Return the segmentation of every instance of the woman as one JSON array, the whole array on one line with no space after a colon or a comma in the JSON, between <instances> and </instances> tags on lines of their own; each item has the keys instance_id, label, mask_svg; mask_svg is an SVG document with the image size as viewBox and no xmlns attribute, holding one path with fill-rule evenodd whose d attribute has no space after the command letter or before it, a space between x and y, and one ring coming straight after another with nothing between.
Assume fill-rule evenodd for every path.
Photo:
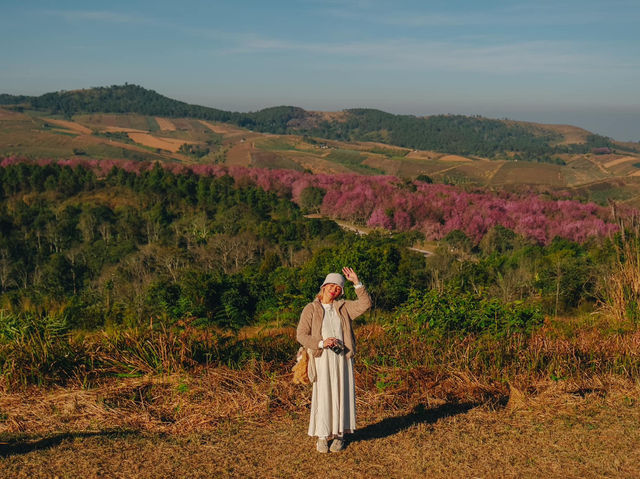
<instances>
[{"instance_id":1,"label":"woman","mask_svg":"<svg viewBox=\"0 0 640 479\"><path fill-rule=\"evenodd\" d=\"M340 273L328 274L315 300L303 309L297 329L297 341L311 351L315 364L316 376L313 386L311 410L308 434L313 437L317 435L317 451L325 453L329 451L328 441L332 440L330 451L335 452L342 450L344 446L344 434L355 431L355 388L353 368L353 359L355 352L355 339L351 322L370 308L371 300L364 286L360 283L356 274L351 268L344 267L342 271L346 279L354 283L358 300L348 301L337 299L342 295L345 279Z\"/></svg>"}]
</instances>

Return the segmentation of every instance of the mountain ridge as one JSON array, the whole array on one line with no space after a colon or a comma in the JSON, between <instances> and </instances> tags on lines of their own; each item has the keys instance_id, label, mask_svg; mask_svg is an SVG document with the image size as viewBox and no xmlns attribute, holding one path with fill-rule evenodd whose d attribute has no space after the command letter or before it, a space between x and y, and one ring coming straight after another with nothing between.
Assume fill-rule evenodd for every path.
<instances>
[{"instance_id":1,"label":"mountain ridge","mask_svg":"<svg viewBox=\"0 0 640 479\"><path fill-rule=\"evenodd\" d=\"M227 111L179 101L137 85L126 84L67 91L52 92L37 96L0 94L0 104L9 105L16 109L25 108L48 112L69 117L81 113L134 113L178 118L182 117L233 124L245 128L266 133L307 135L343 141L372 141L406 148L435 151L461 155L474 155L493 158L510 154L518 155L518 159L553 162L552 156L564 153L585 153L597 148L617 148L628 151L633 147L587 131L578 141L569 142L556 126L509 120L498 120L479 116L451 115L433 115L420 117L412 115L398 115L371 108L346 109L341 112L315 112L292 106L277 106L246 113Z\"/></svg>"}]
</instances>

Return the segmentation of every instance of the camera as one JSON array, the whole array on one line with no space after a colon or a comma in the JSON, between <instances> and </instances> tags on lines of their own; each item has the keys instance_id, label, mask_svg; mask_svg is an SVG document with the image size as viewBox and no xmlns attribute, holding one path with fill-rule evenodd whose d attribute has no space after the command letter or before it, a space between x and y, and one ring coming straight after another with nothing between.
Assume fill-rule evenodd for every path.
<instances>
[{"instance_id":1,"label":"camera","mask_svg":"<svg viewBox=\"0 0 640 479\"><path fill-rule=\"evenodd\" d=\"M334 353L338 354L342 354L344 353L346 349L343 342L342 341L338 341L337 343L330 347L330 348Z\"/></svg>"}]
</instances>

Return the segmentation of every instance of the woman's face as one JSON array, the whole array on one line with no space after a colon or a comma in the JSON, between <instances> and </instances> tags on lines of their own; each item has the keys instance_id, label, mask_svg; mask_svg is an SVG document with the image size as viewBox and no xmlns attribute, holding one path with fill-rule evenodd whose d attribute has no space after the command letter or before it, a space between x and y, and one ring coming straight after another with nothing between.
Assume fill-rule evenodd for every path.
<instances>
[{"instance_id":1,"label":"woman's face","mask_svg":"<svg viewBox=\"0 0 640 479\"><path fill-rule=\"evenodd\" d=\"M324 286L323 290L325 298L325 299L334 300L338 298L341 294L342 293L342 289L339 285L333 284L328 284Z\"/></svg>"}]
</instances>

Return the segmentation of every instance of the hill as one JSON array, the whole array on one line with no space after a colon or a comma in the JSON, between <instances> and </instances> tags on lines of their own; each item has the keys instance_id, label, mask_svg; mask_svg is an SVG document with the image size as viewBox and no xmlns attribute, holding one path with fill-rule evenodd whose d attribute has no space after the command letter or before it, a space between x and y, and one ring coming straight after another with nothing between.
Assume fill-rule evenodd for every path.
<instances>
[{"instance_id":1,"label":"hill","mask_svg":"<svg viewBox=\"0 0 640 479\"><path fill-rule=\"evenodd\" d=\"M408 180L420 179L440 183L511 190L526 189L604 203L611 199L640 206L640 153L634 151L636 144L622 144L570 125L549 125L472 117L442 116L423 118L390 114L375 110L349 110L333 113L308 111L293 107L275 107L252 113L229 112L180 102L135 85L125 85L45 94L38 97L0 95L0 102L7 106L0 108L0 157L48 158L53 159L88 158L104 160L155 161L283 169L329 174L352 173L371 175L387 174Z\"/></svg>"},{"instance_id":2,"label":"hill","mask_svg":"<svg viewBox=\"0 0 640 479\"><path fill-rule=\"evenodd\" d=\"M407 115L396 115L373 109L349 109L340 114L326 115L291 106L280 106L249 113L232 112L181 102L136 85L125 84L121 86L101 87L79 90L54 92L35 97L0 95L0 104L20 104L24 107L69 117L82 113L132 113L173 118L192 118L229 123L252 130L278 134L303 134L344 141L374 141L396 146L464 155L491 157L508 153L517 153L520 159L554 162L559 160L552 155L575 152L583 153L595 148L611 148L615 145L610 139L591 133L573 143L567 143L567 137L561 130L542 126L532 127L524 123L458 115L438 115L426 117ZM617 144L617 148L629 150L628 146Z\"/></svg>"},{"instance_id":3,"label":"hill","mask_svg":"<svg viewBox=\"0 0 640 479\"><path fill-rule=\"evenodd\" d=\"M156 161L185 164L221 165L304 171L320 174L356 173L363 175L387 174L410 181L415 180L505 190L528 190L605 203L610 199L640 205L640 154L615 150L610 153L564 153L558 156L562 164L533 161L519 161L515 154L505 155L497 159L467 155L453 155L431 150L417 150L392 146L379 142L328 140L306 135L278 135L255 132L232 124L205 120L132 114L100 113L78 114L68 119L58 115L30 110L22 112L0 108L0 157L63 159L82 158L99 160Z\"/></svg>"}]
</instances>

